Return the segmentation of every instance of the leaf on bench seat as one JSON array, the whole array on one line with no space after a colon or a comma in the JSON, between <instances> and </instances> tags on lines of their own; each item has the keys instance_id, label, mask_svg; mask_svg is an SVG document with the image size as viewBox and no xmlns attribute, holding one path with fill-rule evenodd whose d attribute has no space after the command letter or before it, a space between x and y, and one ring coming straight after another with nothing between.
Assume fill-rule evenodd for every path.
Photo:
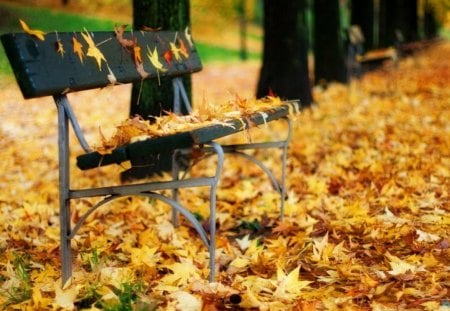
<instances>
[{"instance_id":1,"label":"leaf on bench seat","mask_svg":"<svg viewBox=\"0 0 450 311\"><path fill-rule=\"evenodd\" d=\"M219 126L222 132L235 132L241 130L246 130L260 124L266 124L277 111L283 106L287 112L286 116L290 116L295 115L298 111L295 103L288 104L275 97L270 97L262 99L244 99L237 96L235 100L224 104L221 109L216 105L213 107L206 107L200 104L190 115L179 115L167 111L165 116L155 117L153 123L138 116L126 120L117 126L115 134L108 139L101 135L101 145L95 148L97 152L104 155L112 152L116 148L134 142L147 139L171 135L183 132L192 131L205 127ZM251 141L250 136L247 141Z\"/></svg>"}]
</instances>

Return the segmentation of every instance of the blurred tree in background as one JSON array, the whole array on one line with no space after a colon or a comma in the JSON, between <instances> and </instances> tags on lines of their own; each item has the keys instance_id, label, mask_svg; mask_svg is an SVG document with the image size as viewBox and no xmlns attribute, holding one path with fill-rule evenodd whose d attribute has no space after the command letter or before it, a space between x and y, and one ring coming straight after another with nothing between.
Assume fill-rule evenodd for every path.
<instances>
[{"instance_id":1,"label":"blurred tree in background","mask_svg":"<svg viewBox=\"0 0 450 311\"><path fill-rule=\"evenodd\" d=\"M171 30L184 32L187 27L190 27L190 13L189 0L133 0L133 28L139 30L148 27L156 29ZM173 89L171 79L166 79L162 78L160 82L156 79L148 80L133 85L131 102L130 115L139 115L145 118L149 116L159 116L165 111L171 111L173 108ZM186 90L190 95L191 83L190 76L184 76L183 81Z\"/></svg>"},{"instance_id":2,"label":"blurred tree in background","mask_svg":"<svg viewBox=\"0 0 450 311\"><path fill-rule=\"evenodd\" d=\"M379 46L384 47L391 46L399 42L410 42L418 39L418 4L417 0L380 0L380 19Z\"/></svg>"},{"instance_id":3,"label":"blurred tree in background","mask_svg":"<svg viewBox=\"0 0 450 311\"><path fill-rule=\"evenodd\" d=\"M293 1L289 0L281 0L277 1L269 0L264 0L264 37L263 58L257 91L257 97L263 97L272 94L279 96L284 99L300 99L304 106L310 105L312 101L311 89L309 77L308 64L308 30L306 20L306 0L300 0Z\"/></svg>"},{"instance_id":4,"label":"blurred tree in background","mask_svg":"<svg viewBox=\"0 0 450 311\"><path fill-rule=\"evenodd\" d=\"M341 20L339 0L314 0L314 75L316 84L321 81L326 82L333 81L342 82L346 82L345 49L341 24Z\"/></svg>"},{"instance_id":5,"label":"blurred tree in background","mask_svg":"<svg viewBox=\"0 0 450 311\"><path fill-rule=\"evenodd\" d=\"M351 19L351 25L359 25L364 35L365 40L364 43L364 49L367 50L373 49L376 46L374 40L374 15L375 13L374 0L352 0L350 5Z\"/></svg>"},{"instance_id":6,"label":"blurred tree in background","mask_svg":"<svg viewBox=\"0 0 450 311\"><path fill-rule=\"evenodd\" d=\"M190 31L190 8L189 0L133 0L133 29L140 30L147 28L178 31L183 32L187 29ZM164 111L172 111L173 107L174 95L171 77L158 79L144 80L139 83L133 84L131 97L130 116L138 115L146 119L164 114ZM144 178L163 171L170 170L171 166L171 155L166 153L162 154L149 155L149 158L139 163L132 163L133 166L128 170L122 173L121 177L125 180L131 179ZM189 97L191 97L191 79L190 75L183 75L182 80ZM186 108L182 104L182 113L187 113ZM154 159L160 159L158 162Z\"/></svg>"}]
</instances>

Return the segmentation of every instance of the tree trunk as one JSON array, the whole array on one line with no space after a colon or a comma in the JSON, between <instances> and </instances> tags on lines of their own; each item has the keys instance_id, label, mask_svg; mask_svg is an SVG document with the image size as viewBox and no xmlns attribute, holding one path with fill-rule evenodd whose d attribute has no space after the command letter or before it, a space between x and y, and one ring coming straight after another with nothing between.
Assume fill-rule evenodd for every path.
<instances>
[{"instance_id":1,"label":"tree trunk","mask_svg":"<svg viewBox=\"0 0 450 311\"><path fill-rule=\"evenodd\" d=\"M369 50L375 48L374 41L374 13L375 15L374 6L374 0L351 0L351 25L358 25L361 29L365 38L364 47L365 50Z\"/></svg>"},{"instance_id":2,"label":"tree trunk","mask_svg":"<svg viewBox=\"0 0 450 311\"><path fill-rule=\"evenodd\" d=\"M189 0L133 0L133 18L134 22L133 29L138 30L149 27L155 29L185 31L186 27L190 27L190 23ZM164 111L172 111L174 98L172 82L170 78L163 78L159 81L155 79L142 81L138 83L133 84L131 97L130 114L132 116L138 115L150 120L152 116L159 116L164 114ZM121 174L122 180L126 180L144 178L163 171L168 171L172 168L170 151L159 154L148 155L148 159L137 160L133 163L131 168ZM191 98L191 77L186 75L183 79L183 83L189 98ZM187 112L183 104L182 107L182 113L186 114Z\"/></svg>"},{"instance_id":3,"label":"tree trunk","mask_svg":"<svg viewBox=\"0 0 450 311\"><path fill-rule=\"evenodd\" d=\"M244 61L247 60L248 56L247 47L247 24L246 9L245 0L238 0L235 6L238 17L239 22L240 44L240 59Z\"/></svg>"},{"instance_id":4,"label":"tree trunk","mask_svg":"<svg viewBox=\"0 0 450 311\"><path fill-rule=\"evenodd\" d=\"M345 51L340 24L340 17L339 0L314 0L314 56L315 60L314 65L315 79L316 83L323 81L327 82L331 81L346 82L347 79L345 61Z\"/></svg>"},{"instance_id":5,"label":"tree trunk","mask_svg":"<svg viewBox=\"0 0 450 311\"><path fill-rule=\"evenodd\" d=\"M438 23L436 16L435 8L430 4L430 1L425 1L424 8L424 13L423 30L425 38L426 39L432 39L438 36L438 29L439 28Z\"/></svg>"},{"instance_id":6,"label":"tree trunk","mask_svg":"<svg viewBox=\"0 0 450 311\"><path fill-rule=\"evenodd\" d=\"M277 1L269 0L264 0L264 36L263 61L257 91L257 97L260 98L270 94L274 94L284 99L300 99L303 106L309 106L312 101L311 88L309 78L307 53L308 49L307 39L308 35L305 12L306 4L306 0L281 0Z\"/></svg>"},{"instance_id":7,"label":"tree trunk","mask_svg":"<svg viewBox=\"0 0 450 311\"><path fill-rule=\"evenodd\" d=\"M387 47L403 42L410 42L418 39L418 19L417 0L380 0L380 25L384 26L380 32L380 46Z\"/></svg>"},{"instance_id":8,"label":"tree trunk","mask_svg":"<svg viewBox=\"0 0 450 311\"><path fill-rule=\"evenodd\" d=\"M147 27L157 29L168 30L185 31L186 27L190 27L190 21L189 0L133 0L133 13L134 29L138 30ZM130 112L130 116L139 115L146 118L162 115L164 111L169 111L173 110L173 91L171 79L161 79L160 83L156 80L148 80L133 85ZM191 97L191 81L190 77L184 77L183 82L187 92Z\"/></svg>"}]
</instances>

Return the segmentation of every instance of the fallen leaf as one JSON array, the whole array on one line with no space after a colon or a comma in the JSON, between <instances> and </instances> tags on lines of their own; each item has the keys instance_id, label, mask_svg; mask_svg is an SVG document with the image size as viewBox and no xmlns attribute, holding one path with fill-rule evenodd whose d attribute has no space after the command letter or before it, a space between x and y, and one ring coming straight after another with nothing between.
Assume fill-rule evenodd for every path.
<instances>
[{"instance_id":1,"label":"fallen leaf","mask_svg":"<svg viewBox=\"0 0 450 311\"><path fill-rule=\"evenodd\" d=\"M88 31L86 29L84 33L83 31L81 34L88 45L88 49L86 55L95 59L97 63L100 72L101 70L101 64L103 60L106 64L107 62L102 52L98 49Z\"/></svg>"},{"instance_id":2,"label":"fallen leaf","mask_svg":"<svg viewBox=\"0 0 450 311\"><path fill-rule=\"evenodd\" d=\"M83 63L84 55L84 53L82 49L83 46L82 45L75 36L72 37L73 47L73 51L78 57L81 63Z\"/></svg>"},{"instance_id":3,"label":"fallen leaf","mask_svg":"<svg viewBox=\"0 0 450 311\"><path fill-rule=\"evenodd\" d=\"M79 292L79 288L76 286L69 287L69 288L64 290L59 286L60 285L56 283L54 284L55 292L55 299L53 305L54 307L58 307L63 309L66 310L75 310L75 301L77 296Z\"/></svg>"},{"instance_id":4,"label":"fallen leaf","mask_svg":"<svg viewBox=\"0 0 450 311\"><path fill-rule=\"evenodd\" d=\"M58 39L56 43L56 51L63 57L65 53L65 51L62 43L60 39Z\"/></svg>"},{"instance_id":5,"label":"fallen leaf","mask_svg":"<svg viewBox=\"0 0 450 311\"><path fill-rule=\"evenodd\" d=\"M40 40L44 41L46 33L45 32L40 30L30 29L28 25L21 19L19 19L19 21L23 30L28 34L37 38Z\"/></svg>"}]
</instances>

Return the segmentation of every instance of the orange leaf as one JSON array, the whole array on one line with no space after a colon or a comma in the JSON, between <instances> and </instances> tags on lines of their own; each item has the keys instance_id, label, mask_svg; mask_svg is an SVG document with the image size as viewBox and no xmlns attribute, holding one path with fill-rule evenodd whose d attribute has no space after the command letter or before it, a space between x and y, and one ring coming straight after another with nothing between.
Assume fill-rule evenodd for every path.
<instances>
[{"instance_id":1,"label":"orange leaf","mask_svg":"<svg viewBox=\"0 0 450 311\"><path fill-rule=\"evenodd\" d=\"M135 43L134 47L133 45L133 50L134 60L135 64L143 63L142 62L141 47Z\"/></svg>"},{"instance_id":2,"label":"orange leaf","mask_svg":"<svg viewBox=\"0 0 450 311\"><path fill-rule=\"evenodd\" d=\"M165 52L163 56L163 57L169 65L170 65L173 59L173 52L170 50L169 50Z\"/></svg>"},{"instance_id":3,"label":"orange leaf","mask_svg":"<svg viewBox=\"0 0 450 311\"><path fill-rule=\"evenodd\" d=\"M178 40L180 45L179 52L186 58L190 57L189 56L188 50L187 49L184 43L184 41L179 38Z\"/></svg>"},{"instance_id":4,"label":"orange leaf","mask_svg":"<svg viewBox=\"0 0 450 311\"><path fill-rule=\"evenodd\" d=\"M39 39L43 41L45 40L44 37L44 36L46 33L40 30L38 30L30 29L29 27L23 20L19 19L20 23L22 27L25 32L26 33Z\"/></svg>"},{"instance_id":5,"label":"orange leaf","mask_svg":"<svg viewBox=\"0 0 450 311\"><path fill-rule=\"evenodd\" d=\"M142 60L141 48L137 43L135 40L132 52L136 69L143 79L147 78L149 75L149 73L145 71L144 66Z\"/></svg>"},{"instance_id":6,"label":"orange leaf","mask_svg":"<svg viewBox=\"0 0 450 311\"><path fill-rule=\"evenodd\" d=\"M73 46L73 52L78 55L79 58L81 63L83 63L84 55L84 53L82 49L82 44L78 41L76 37L75 36L72 38Z\"/></svg>"},{"instance_id":7,"label":"orange leaf","mask_svg":"<svg viewBox=\"0 0 450 311\"><path fill-rule=\"evenodd\" d=\"M142 26L141 29L143 31L151 32L158 31L162 29L162 27L158 27L154 28L146 26Z\"/></svg>"},{"instance_id":8,"label":"orange leaf","mask_svg":"<svg viewBox=\"0 0 450 311\"><path fill-rule=\"evenodd\" d=\"M62 58L64 55L65 51L62 43L60 39L58 39L56 43L56 49L59 54L61 54Z\"/></svg>"}]
</instances>

